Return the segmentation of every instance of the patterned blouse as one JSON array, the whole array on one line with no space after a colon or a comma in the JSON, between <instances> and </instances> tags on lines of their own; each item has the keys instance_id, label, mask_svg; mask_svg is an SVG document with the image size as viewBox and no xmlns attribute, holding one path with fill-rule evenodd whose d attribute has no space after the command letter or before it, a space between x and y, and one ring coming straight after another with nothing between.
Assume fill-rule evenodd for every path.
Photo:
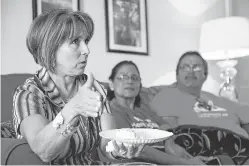
<instances>
[{"instance_id":1,"label":"patterned blouse","mask_svg":"<svg viewBox=\"0 0 249 166\"><path fill-rule=\"evenodd\" d=\"M44 67L32 77L26 80L25 84L18 87L14 93L13 102L13 121L15 130L18 136L18 138L22 138L19 128L21 123L23 119L31 115L40 114L45 117L50 121L52 121L65 105L55 84L49 75L48 71ZM51 162L51 164L70 165L81 165L100 164L100 162L94 161L91 157L92 152L95 151L100 142L99 133L101 129L100 126L100 122L99 118L86 117L82 116L80 118L80 125L76 132L72 136L70 140L70 148L65 158ZM77 78L76 82L79 87L84 84L86 80L86 75L82 75ZM94 87L105 98L106 92L102 86ZM109 109L109 105L106 103L104 109Z\"/></svg>"}]
</instances>

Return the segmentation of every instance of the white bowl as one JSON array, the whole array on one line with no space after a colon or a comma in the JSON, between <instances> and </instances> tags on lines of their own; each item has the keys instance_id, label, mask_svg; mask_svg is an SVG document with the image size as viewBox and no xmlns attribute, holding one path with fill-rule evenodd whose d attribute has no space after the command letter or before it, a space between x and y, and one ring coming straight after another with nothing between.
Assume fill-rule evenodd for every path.
<instances>
[{"instance_id":1,"label":"white bowl","mask_svg":"<svg viewBox=\"0 0 249 166\"><path fill-rule=\"evenodd\" d=\"M157 129L143 128L124 128L122 129L117 129L102 131L99 133L101 137L111 140L119 141L123 143L134 144L148 144L153 143L160 142L167 139L168 138L174 134L171 132L166 131Z\"/></svg>"}]
</instances>

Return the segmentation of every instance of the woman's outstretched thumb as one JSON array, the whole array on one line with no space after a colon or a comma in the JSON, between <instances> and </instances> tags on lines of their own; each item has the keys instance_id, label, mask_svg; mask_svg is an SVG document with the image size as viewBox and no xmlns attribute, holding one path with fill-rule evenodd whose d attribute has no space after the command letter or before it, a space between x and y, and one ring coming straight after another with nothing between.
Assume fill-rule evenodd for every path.
<instances>
[{"instance_id":1,"label":"woman's outstretched thumb","mask_svg":"<svg viewBox=\"0 0 249 166\"><path fill-rule=\"evenodd\" d=\"M87 76L87 81L85 82L84 87L86 87L90 89L92 89L93 83L95 79L94 78L93 74L90 72L87 74L88 78Z\"/></svg>"}]
</instances>

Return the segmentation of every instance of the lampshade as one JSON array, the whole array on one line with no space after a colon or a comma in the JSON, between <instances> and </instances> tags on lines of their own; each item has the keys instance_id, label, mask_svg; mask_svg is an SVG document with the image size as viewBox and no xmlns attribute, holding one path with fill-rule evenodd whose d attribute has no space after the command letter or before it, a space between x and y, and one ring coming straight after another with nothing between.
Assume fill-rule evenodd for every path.
<instances>
[{"instance_id":1,"label":"lampshade","mask_svg":"<svg viewBox=\"0 0 249 166\"><path fill-rule=\"evenodd\" d=\"M209 60L220 60L236 58L245 56L249 55L249 19L242 17L237 17L233 16L233 17L220 18L206 22L201 26L200 45L199 50L204 58L204 59Z\"/></svg>"},{"instance_id":2,"label":"lampshade","mask_svg":"<svg viewBox=\"0 0 249 166\"><path fill-rule=\"evenodd\" d=\"M205 12L206 11L218 1L216 0L168 0L178 11L189 16L197 16Z\"/></svg>"}]
</instances>

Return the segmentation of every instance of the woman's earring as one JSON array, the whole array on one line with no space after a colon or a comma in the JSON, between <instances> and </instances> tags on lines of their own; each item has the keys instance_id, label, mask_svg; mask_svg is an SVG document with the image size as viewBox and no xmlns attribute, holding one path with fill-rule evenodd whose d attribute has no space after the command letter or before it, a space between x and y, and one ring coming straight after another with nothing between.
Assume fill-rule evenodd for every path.
<instances>
[{"instance_id":1,"label":"woman's earring","mask_svg":"<svg viewBox=\"0 0 249 166\"><path fill-rule=\"evenodd\" d=\"M52 66L54 69L56 65L55 60L52 64Z\"/></svg>"}]
</instances>

